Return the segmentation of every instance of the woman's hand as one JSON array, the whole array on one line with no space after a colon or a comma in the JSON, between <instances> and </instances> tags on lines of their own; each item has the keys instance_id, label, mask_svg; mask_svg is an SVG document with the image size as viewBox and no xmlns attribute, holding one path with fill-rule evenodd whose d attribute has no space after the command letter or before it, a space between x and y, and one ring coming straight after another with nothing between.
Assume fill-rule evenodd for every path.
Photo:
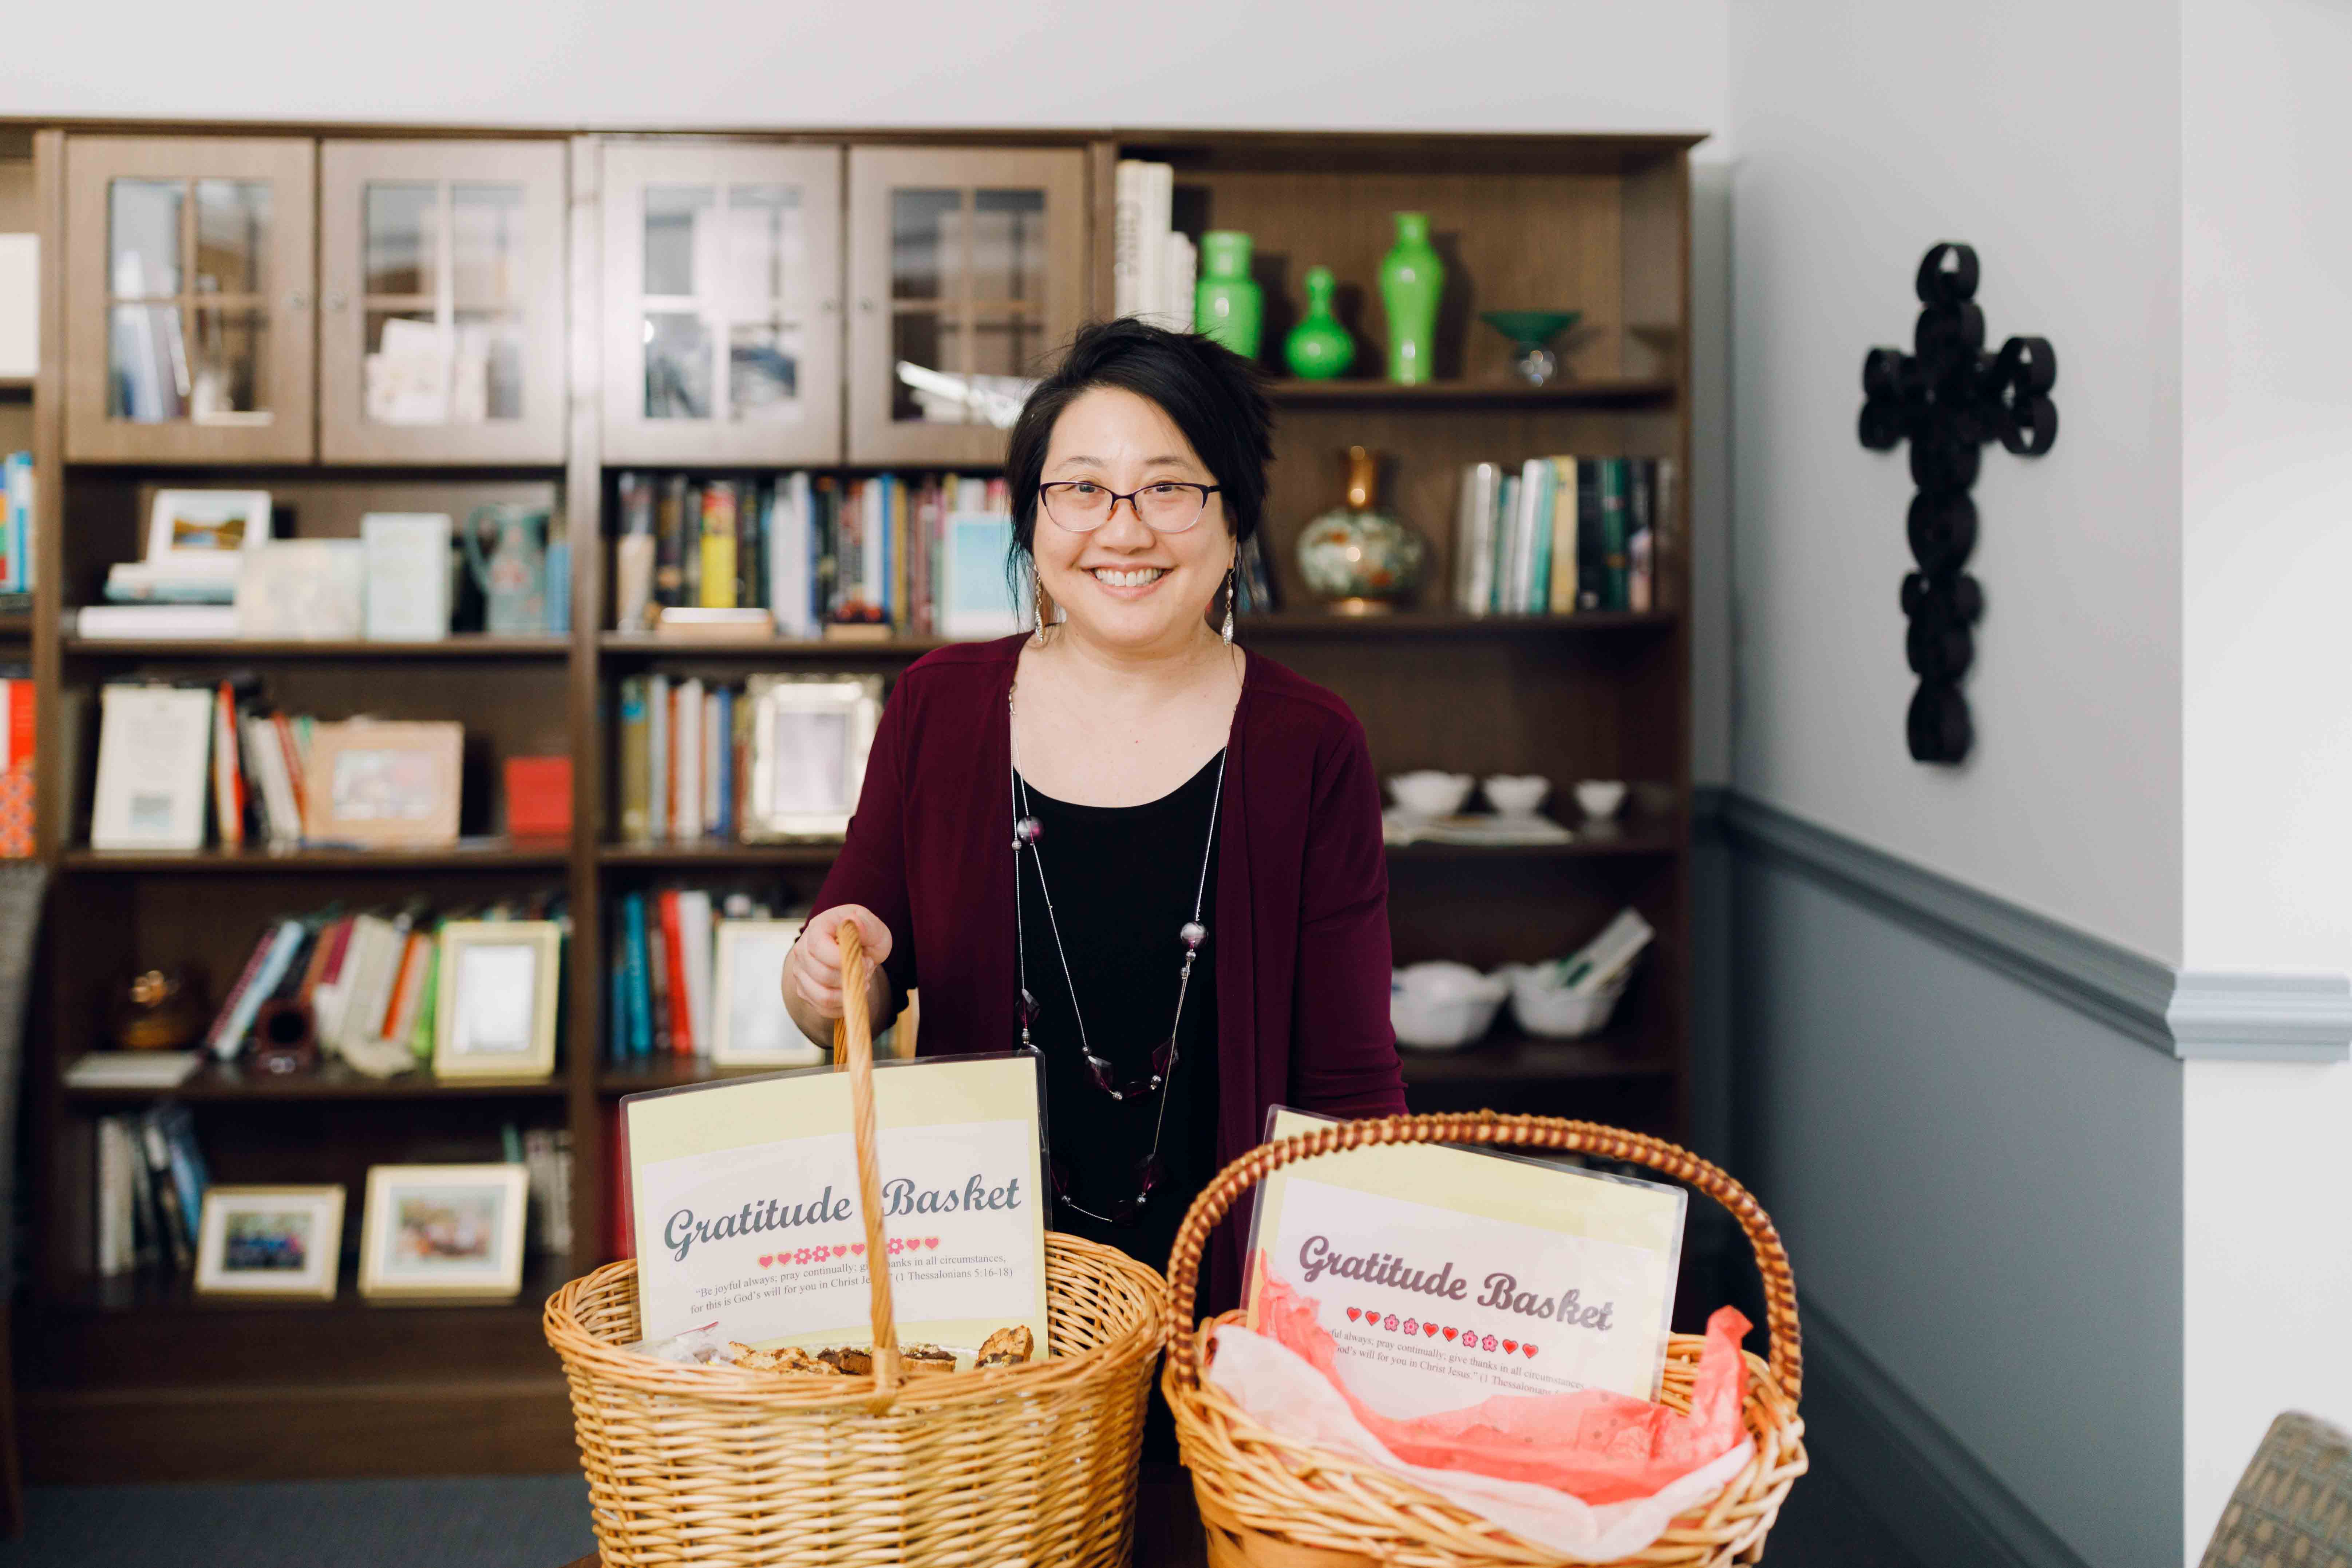
<instances>
[{"instance_id":1,"label":"woman's hand","mask_svg":"<svg viewBox=\"0 0 2352 1568\"><path fill-rule=\"evenodd\" d=\"M819 1044L831 1045L833 1022L844 1016L842 959L838 932L841 926L854 922L872 971L867 999L868 1015L878 1026L889 994L880 965L892 951L892 936L887 925L869 910L858 905L838 905L812 917L784 963L781 984L788 1011L806 1037Z\"/></svg>"}]
</instances>

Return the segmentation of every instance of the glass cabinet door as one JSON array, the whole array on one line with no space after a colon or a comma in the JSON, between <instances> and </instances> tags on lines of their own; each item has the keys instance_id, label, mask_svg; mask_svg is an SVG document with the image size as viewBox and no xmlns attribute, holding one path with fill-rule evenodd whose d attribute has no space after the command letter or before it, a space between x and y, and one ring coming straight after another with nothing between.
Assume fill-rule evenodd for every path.
<instances>
[{"instance_id":1,"label":"glass cabinet door","mask_svg":"<svg viewBox=\"0 0 2352 1568\"><path fill-rule=\"evenodd\" d=\"M603 437L605 459L617 463L828 464L840 460L840 151L835 148L614 142L603 150L604 383Z\"/></svg>"},{"instance_id":2,"label":"glass cabinet door","mask_svg":"<svg viewBox=\"0 0 2352 1568\"><path fill-rule=\"evenodd\" d=\"M850 154L850 274L856 300L850 331L850 459L857 463L1000 464L1010 419L1045 356L1066 342L1078 323L1086 285L1083 153L1074 150L854 148Z\"/></svg>"},{"instance_id":3,"label":"glass cabinet door","mask_svg":"<svg viewBox=\"0 0 2352 1568\"><path fill-rule=\"evenodd\" d=\"M564 244L566 150L560 142L327 142L321 153L320 456L324 460L355 462L561 462L566 447Z\"/></svg>"},{"instance_id":4,"label":"glass cabinet door","mask_svg":"<svg viewBox=\"0 0 2352 1568\"><path fill-rule=\"evenodd\" d=\"M73 460L208 462L300 461L311 455L311 273L313 146L301 140L76 137L67 142L67 447Z\"/></svg>"}]
</instances>

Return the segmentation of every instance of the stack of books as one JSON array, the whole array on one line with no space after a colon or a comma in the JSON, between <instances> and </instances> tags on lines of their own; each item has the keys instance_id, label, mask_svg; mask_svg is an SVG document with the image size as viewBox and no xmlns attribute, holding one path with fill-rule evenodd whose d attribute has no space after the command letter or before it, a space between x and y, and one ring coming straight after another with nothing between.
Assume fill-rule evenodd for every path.
<instances>
[{"instance_id":1,"label":"stack of books","mask_svg":"<svg viewBox=\"0 0 2352 1568\"><path fill-rule=\"evenodd\" d=\"M97 1161L95 1260L100 1276L115 1277L150 1268L182 1274L192 1272L197 1250L205 1194L210 1184L206 1164L195 1142L192 1118L184 1106L164 1105L138 1115L101 1117L95 1126Z\"/></svg>"},{"instance_id":2,"label":"stack of books","mask_svg":"<svg viewBox=\"0 0 2352 1568\"><path fill-rule=\"evenodd\" d=\"M1666 458L1555 457L1528 459L1517 473L1491 462L1468 465L1462 472L1454 533L1455 607L1471 615L1503 614L1569 615L1587 611L1647 611L1656 607L1658 537L1675 516L1675 464Z\"/></svg>"},{"instance_id":3,"label":"stack of books","mask_svg":"<svg viewBox=\"0 0 2352 1568\"><path fill-rule=\"evenodd\" d=\"M1115 176L1114 278L1114 315L1137 318L1174 330L1189 331L1194 328L1198 248L1189 237L1172 227L1172 165L1126 159L1118 163Z\"/></svg>"},{"instance_id":4,"label":"stack of books","mask_svg":"<svg viewBox=\"0 0 2352 1568\"><path fill-rule=\"evenodd\" d=\"M707 478L632 472L621 475L614 572L616 630L643 631L660 627L665 609L766 610L778 635L806 639L827 635L965 636L1013 627L1017 611L1003 576L1004 552L1010 542L1010 505L1003 481L950 474L914 479L887 474L856 479L797 472L760 479Z\"/></svg>"}]
</instances>

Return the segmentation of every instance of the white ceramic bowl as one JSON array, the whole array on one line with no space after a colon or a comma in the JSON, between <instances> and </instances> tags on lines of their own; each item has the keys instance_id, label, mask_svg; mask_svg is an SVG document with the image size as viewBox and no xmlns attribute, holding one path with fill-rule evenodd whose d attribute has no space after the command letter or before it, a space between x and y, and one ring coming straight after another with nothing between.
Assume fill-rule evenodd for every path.
<instances>
[{"instance_id":1,"label":"white ceramic bowl","mask_svg":"<svg viewBox=\"0 0 2352 1568\"><path fill-rule=\"evenodd\" d=\"M1467 965L1442 960L1411 965L1392 973L1391 1017L1400 1046L1424 1050L1453 1050L1471 1045L1486 1035L1510 987L1503 979L1484 975Z\"/></svg>"},{"instance_id":2,"label":"white ceramic bowl","mask_svg":"<svg viewBox=\"0 0 2352 1568\"><path fill-rule=\"evenodd\" d=\"M1491 775L1481 782L1487 800L1501 816L1511 818L1530 818L1538 813L1550 791L1550 781L1539 775Z\"/></svg>"},{"instance_id":3,"label":"white ceramic bowl","mask_svg":"<svg viewBox=\"0 0 2352 1568\"><path fill-rule=\"evenodd\" d=\"M1430 770L1422 770L1391 776L1387 783L1399 807L1416 816L1433 818L1457 814L1467 798L1475 783L1471 775Z\"/></svg>"},{"instance_id":4,"label":"white ceramic bowl","mask_svg":"<svg viewBox=\"0 0 2352 1568\"><path fill-rule=\"evenodd\" d=\"M1596 1033L1606 1026L1625 988L1630 971L1611 984L1591 992L1573 993L1540 978L1547 971L1535 966L1512 965L1496 973L1508 982L1513 1015L1529 1035L1556 1038L1579 1038Z\"/></svg>"},{"instance_id":5,"label":"white ceramic bowl","mask_svg":"<svg viewBox=\"0 0 2352 1568\"><path fill-rule=\"evenodd\" d=\"M1622 806L1627 793L1626 783L1616 780L1583 780L1574 784L1573 794L1580 808L1588 818L1602 820L1613 817Z\"/></svg>"}]
</instances>

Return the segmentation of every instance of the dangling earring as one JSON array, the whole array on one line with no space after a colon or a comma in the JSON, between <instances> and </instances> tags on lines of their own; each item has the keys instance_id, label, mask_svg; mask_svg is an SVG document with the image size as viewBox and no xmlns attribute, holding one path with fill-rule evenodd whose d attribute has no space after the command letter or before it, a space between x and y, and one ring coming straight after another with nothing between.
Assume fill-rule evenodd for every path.
<instances>
[{"instance_id":1,"label":"dangling earring","mask_svg":"<svg viewBox=\"0 0 2352 1568\"><path fill-rule=\"evenodd\" d=\"M1234 608L1237 564L1229 568L1227 584L1225 613L1222 629L1223 641L1228 647L1233 644L1234 636Z\"/></svg>"},{"instance_id":2,"label":"dangling earring","mask_svg":"<svg viewBox=\"0 0 2352 1568\"><path fill-rule=\"evenodd\" d=\"M1033 639L1036 646L1043 647L1045 636L1045 596L1042 582L1042 574L1033 562L1033 615L1034 620Z\"/></svg>"}]
</instances>

